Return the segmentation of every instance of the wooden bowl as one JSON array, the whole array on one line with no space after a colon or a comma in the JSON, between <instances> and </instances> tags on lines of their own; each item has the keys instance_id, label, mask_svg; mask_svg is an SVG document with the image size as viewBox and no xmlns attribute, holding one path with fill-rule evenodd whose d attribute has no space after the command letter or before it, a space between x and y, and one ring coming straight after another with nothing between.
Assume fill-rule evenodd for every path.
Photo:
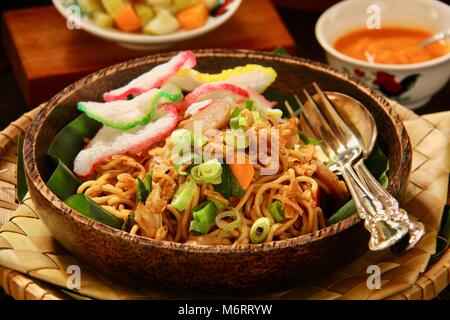
<instances>
[{"instance_id":1,"label":"wooden bowl","mask_svg":"<svg viewBox=\"0 0 450 320\"><path fill-rule=\"evenodd\" d=\"M289 286L341 267L367 250L368 235L356 214L336 224L310 234L291 239L256 245L224 246L202 246L156 241L117 230L85 217L66 205L47 188L44 182L49 176L46 154L49 145L59 131L80 113L76 110L76 102L82 100L94 100L101 101L102 93L122 85L150 68L166 61L176 53L153 55L112 66L88 76L71 85L52 98L33 121L25 137L24 150L26 172L29 191L40 216L56 239L74 255L89 265L95 270L119 280L143 285L200 291L218 291L261 292L258 290ZM297 94L305 87L312 91L311 82L317 82L323 90L338 91L349 95L359 100L370 110L378 125L380 145L390 160L389 183L388 190L396 196L402 195L410 170L412 152L408 136L397 114L385 99L368 86L346 75L319 63L293 57L250 51L200 50L196 52L198 59L198 69L205 72L217 72L223 69L250 63L256 63L272 67L278 72L278 78L272 88L287 94Z\"/></svg>"}]
</instances>

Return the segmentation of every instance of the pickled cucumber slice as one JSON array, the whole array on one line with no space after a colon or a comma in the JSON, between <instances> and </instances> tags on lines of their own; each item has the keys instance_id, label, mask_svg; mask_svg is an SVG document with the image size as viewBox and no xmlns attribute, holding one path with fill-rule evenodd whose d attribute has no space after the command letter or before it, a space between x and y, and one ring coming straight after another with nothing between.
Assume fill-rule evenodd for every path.
<instances>
[{"instance_id":1,"label":"pickled cucumber slice","mask_svg":"<svg viewBox=\"0 0 450 320\"><path fill-rule=\"evenodd\" d=\"M178 10L182 10L193 5L197 4L197 3L202 0L174 0L174 4L176 5Z\"/></svg>"},{"instance_id":2,"label":"pickled cucumber slice","mask_svg":"<svg viewBox=\"0 0 450 320\"><path fill-rule=\"evenodd\" d=\"M104 8L109 15L113 18L120 12L125 8L125 2L122 0L101 0L102 3Z\"/></svg>"},{"instance_id":3,"label":"pickled cucumber slice","mask_svg":"<svg viewBox=\"0 0 450 320\"><path fill-rule=\"evenodd\" d=\"M93 22L98 26L103 28L107 28L112 27L114 22L111 16L106 13L97 11L95 11L92 16Z\"/></svg>"},{"instance_id":4,"label":"pickled cucumber slice","mask_svg":"<svg viewBox=\"0 0 450 320\"><path fill-rule=\"evenodd\" d=\"M144 33L152 34L161 35L172 33L179 29L180 25L177 19L166 9L162 9L153 20L150 21L143 29Z\"/></svg>"},{"instance_id":5,"label":"pickled cucumber slice","mask_svg":"<svg viewBox=\"0 0 450 320\"><path fill-rule=\"evenodd\" d=\"M78 0L78 4L81 10L87 14L89 14L90 15L95 13L96 12L103 12L104 10L100 0Z\"/></svg>"},{"instance_id":6,"label":"pickled cucumber slice","mask_svg":"<svg viewBox=\"0 0 450 320\"><path fill-rule=\"evenodd\" d=\"M141 3L137 3L133 5L135 10L139 17L143 26L147 25L148 23L149 22L154 18L155 14L151 7L148 5Z\"/></svg>"},{"instance_id":7,"label":"pickled cucumber slice","mask_svg":"<svg viewBox=\"0 0 450 320\"><path fill-rule=\"evenodd\" d=\"M173 2L172 0L147 0L147 4L148 4L152 6L157 6L166 7L170 6Z\"/></svg>"}]
</instances>

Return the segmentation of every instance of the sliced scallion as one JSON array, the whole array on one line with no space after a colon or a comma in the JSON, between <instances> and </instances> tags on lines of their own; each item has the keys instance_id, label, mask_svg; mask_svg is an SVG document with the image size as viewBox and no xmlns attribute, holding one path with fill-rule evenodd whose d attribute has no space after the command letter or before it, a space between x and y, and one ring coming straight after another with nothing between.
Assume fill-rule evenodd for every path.
<instances>
[{"instance_id":1,"label":"sliced scallion","mask_svg":"<svg viewBox=\"0 0 450 320\"><path fill-rule=\"evenodd\" d=\"M306 144L317 145L321 143L321 140L319 140L313 137L309 136L305 133L301 131L298 131L298 134L301 140Z\"/></svg>"},{"instance_id":2,"label":"sliced scallion","mask_svg":"<svg viewBox=\"0 0 450 320\"><path fill-rule=\"evenodd\" d=\"M273 202L268 206L268 211L269 211L276 222L281 222L284 220L284 216L283 212L282 203L279 201L277 200Z\"/></svg>"},{"instance_id":3,"label":"sliced scallion","mask_svg":"<svg viewBox=\"0 0 450 320\"><path fill-rule=\"evenodd\" d=\"M232 117L230 120L230 128L234 130L235 130L239 129L240 125L239 127L239 116L235 116L237 117Z\"/></svg>"},{"instance_id":4,"label":"sliced scallion","mask_svg":"<svg viewBox=\"0 0 450 320\"><path fill-rule=\"evenodd\" d=\"M147 199L148 196L152 190L152 171L149 171L146 175L142 181L138 176L137 179L136 194L136 198L138 202L145 203Z\"/></svg>"},{"instance_id":5,"label":"sliced scallion","mask_svg":"<svg viewBox=\"0 0 450 320\"><path fill-rule=\"evenodd\" d=\"M181 152L185 153L190 150L193 139L191 131L184 129L178 129L174 131L173 131L171 135L171 138L176 152Z\"/></svg>"},{"instance_id":6,"label":"sliced scallion","mask_svg":"<svg viewBox=\"0 0 450 320\"><path fill-rule=\"evenodd\" d=\"M216 184L220 184L222 181L222 166L217 159L211 159L201 164L196 166L191 169L191 174L192 178L196 183L203 184L207 183Z\"/></svg>"},{"instance_id":7,"label":"sliced scallion","mask_svg":"<svg viewBox=\"0 0 450 320\"><path fill-rule=\"evenodd\" d=\"M225 232L227 232L235 228L239 227L241 223L240 216L239 212L235 210L231 210L227 211L224 211L218 214L216 217L215 221L217 226ZM233 221L229 222L223 219L233 219Z\"/></svg>"},{"instance_id":8,"label":"sliced scallion","mask_svg":"<svg viewBox=\"0 0 450 320\"><path fill-rule=\"evenodd\" d=\"M255 104L254 106L254 101L252 100L246 100L243 105L243 107L251 111L255 111L256 109Z\"/></svg>"},{"instance_id":9,"label":"sliced scallion","mask_svg":"<svg viewBox=\"0 0 450 320\"><path fill-rule=\"evenodd\" d=\"M198 221L194 220L192 220L190 224L190 228L189 229L190 233L201 235L202 234L207 234L209 230L210 226L208 224L202 223Z\"/></svg>"},{"instance_id":10,"label":"sliced scallion","mask_svg":"<svg viewBox=\"0 0 450 320\"><path fill-rule=\"evenodd\" d=\"M263 242L266 238L270 228L270 222L269 218L265 217L261 217L263 218L258 218L253 224L250 231L250 238L252 242L256 244L259 243Z\"/></svg>"},{"instance_id":11,"label":"sliced scallion","mask_svg":"<svg viewBox=\"0 0 450 320\"><path fill-rule=\"evenodd\" d=\"M194 195L198 190L198 186L197 185L194 181L190 180L182 184L177 190L172 200L171 205L179 211L184 211L188 206L192 200L192 199Z\"/></svg>"},{"instance_id":12,"label":"sliced scallion","mask_svg":"<svg viewBox=\"0 0 450 320\"><path fill-rule=\"evenodd\" d=\"M217 209L213 202L208 200L200 204L193 209L193 219L202 223L210 224L214 222L216 217Z\"/></svg>"},{"instance_id":13,"label":"sliced scallion","mask_svg":"<svg viewBox=\"0 0 450 320\"><path fill-rule=\"evenodd\" d=\"M220 211L226 208L225 204L218 200L213 198L208 198L209 201L213 202L217 210L218 211Z\"/></svg>"},{"instance_id":14,"label":"sliced scallion","mask_svg":"<svg viewBox=\"0 0 450 320\"><path fill-rule=\"evenodd\" d=\"M193 209L193 219L190 225L190 232L198 234L206 234L209 230L215 221L216 213L217 213L217 209L213 202L208 200L200 204Z\"/></svg>"}]
</instances>

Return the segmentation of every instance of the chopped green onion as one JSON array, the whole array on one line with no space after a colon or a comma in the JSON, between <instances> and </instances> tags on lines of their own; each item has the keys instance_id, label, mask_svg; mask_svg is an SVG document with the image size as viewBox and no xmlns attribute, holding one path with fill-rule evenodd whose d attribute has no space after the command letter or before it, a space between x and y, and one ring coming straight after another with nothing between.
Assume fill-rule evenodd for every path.
<instances>
[{"instance_id":1,"label":"chopped green onion","mask_svg":"<svg viewBox=\"0 0 450 320\"><path fill-rule=\"evenodd\" d=\"M193 209L193 216L194 220L195 220L202 223L210 224L214 222L216 217L217 209L215 205L212 201L208 200L200 204Z\"/></svg>"},{"instance_id":2,"label":"chopped green onion","mask_svg":"<svg viewBox=\"0 0 450 320\"><path fill-rule=\"evenodd\" d=\"M239 116L235 116L237 117L232 117L230 120L230 128L234 130L235 130L239 129L240 125L239 127Z\"/></svg>"},{"instance_id":3,"label":"chopped green onion","mask_svg":"<svg viewBox=\"0 0 450 320\"><path fill-rule=\"evenodd\" d=\"M224 204L220 201L216 199L212 198L208 198L209 201L213 202L217 210L217 211L221 211L222 210L226 207L225 204Z\"/></svg>"},{"instance_id":4,"label":"chopped green onion","mask_svg":"<svg viewBox=\"0 0 450 320\"><path fill-rule=\"evenodd\" d=\"M321 143L321 140L319 140L313 137L308 136L308 135L301 131L298 131L298 134L301 140L306 144L308 144L317 145Z\"/></svg>"},{"instance_id":5,"label":"chopped green onion","mask_svg":"<svg viewBox=\"0 0 450 320\"><path fill-rule=\"evenodd\" d=\"M137 177L136 198L138 202L145 203L147 199L148 196L152 190L152 171L149 171L146 175L142 181L139 177Z\"/></svg>"},{"instance_id":6,"label":"chopped green onion","mask_svg":"<svg viewBox=\"0 0 450 320\"><path fill-rule=\"evenodd\" d=\"M251 111L255 111L256 109L255 104L254 106L254 101L252 100L246 100L243 105L243 107Z\"/></svg>"},{"instance_id":7,"label":"chopped green onion","mask_svg":"<svg viewBox=\"0 0 450 320\"><path fill-rule=\"evenodd\" d=\"M279 201L277 200L273 202L268 206L268 211L269 211L276 222L281 222L284 220L284 216L282 207L282 203Z\"/></svg>"},{"instance_id":8,"label":"chopped green onion","mask_svg":"<svg viewBox=\"0 0 450 320\"><path fill-rule=\"evenodd\" d=\"M195 193L197 192L198 188L197 184L194 181L190 180L182 184L177 190L172 200L171 205L179 211L182 211L186 209L189 205Z\"/></svg>"},{"instance_id":9,"label":"chopped green onion","mask_svg":"<svg viewBox=\"0 0 450 320\"><path fill-rule=\"evenodd\" d=\"M259 243L263 242L266 238L270 228L270 222L269 218L265 217L261 217L263 218L258 218L253 224L250 231L250 238L252 242L256 244Z\"/></svg>"},{"instance_id":10,"label":"chopped green onion","mask_svg":"<svg viewBox=\"0 0 450 320\"><path fill-rule=\"evenodd\" d=\"M143 182L149 193L152 191L152 179L153 173L154 172L150 171L145 175Z\"/></svg>"},{"instance_id":11,"label":"chopped green onion","mask_svg":"<svg viewBox=\"0 0 450 320\"><path fill-rule=\"evenodd\" d=\"M225 232L227 232L235 228L239 227L241 223L240 216L239 212L235 210L231 210L229 211L224 211L218 214L215 219L216 225ZM228 222L223 219L230 218L231 218L235 219L231 222Z\"/></svg>"},{"instance_id":12,"label":"chopped green onion","mask_svg":"<svg viewBox=\"0 0 450 320\"><path fill-rule=\"evenodd\" d=\"M202 223L198 221L194 220L192 220L190 224L190 226L189 230L191 233L200 235L203 234L207 234L210 228L210 225L208 224Z\"/></svg>"},{"instance_id":13,"label":"chopped green onion","mask_svg":"<svg viewBox=\"0 0 450 320\"><path fill-rule=\"evenodd\" d=\"M209 230L212 225L215 221L217 211L216 207L213 202L208 200L200 204L193 209L193 219L190 225L190 232L201 234L206 234Z\"/></svg>"},{"instance_id":14,"label":"chopped green onion","mask_svg":"<svg viewBox=\"0 0 450 320\"><path fill-rule=\"evenodd\" d=\"M171 138L176 152L180 152L183 151L184 153L190 150L193 139L191 131L184 129L178 129L174 131L173 131L171 135Z\"/></svg>"},{"instance_id":15,"label":"chopped green onion","mask_svg":"<svg viewBox=\"0 0 450 320\"><path fill-rule=\"evenodd\" d=\"M230 120L230 128L234 130L241 129L239 128L244 127L248 126L248 121L245 117L239 116L235 116L237 117L232 117Z\"/></svg>"},{"instance_id":16,"label":"chopped green onion","mask_svg":"<svg viewBox=\"0 0 450 320\"><path fill-rule=\"evenodd\" d=\"M240 112L244 109L242 108L236 107L231 114L230 118L233 118L239 116Z\"/></svg>"},{"instance_id":17,"label":"chopped green onion","mask_svg":"<svg viewBox=\"0 0 450 320\"><path fill-rule=\"evenodd\" d=\"M216 184L220 184L222 181L221 175L222 173L222 167L220 163L217 159L211 159L201 164L196 166L191 169L191 175L193 179L196 183L203 184L207 183Z\"/></svg>"}]
</instances>

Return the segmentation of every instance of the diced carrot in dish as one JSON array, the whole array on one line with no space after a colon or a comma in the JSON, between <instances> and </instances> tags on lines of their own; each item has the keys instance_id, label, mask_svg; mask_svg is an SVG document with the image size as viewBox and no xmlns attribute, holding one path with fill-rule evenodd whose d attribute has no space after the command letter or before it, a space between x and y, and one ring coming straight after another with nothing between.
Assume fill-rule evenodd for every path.
<instances>
[{"instance_id":1,"label":"diced carrot in dish","mask_svg":"<svg viewBox=\"0 0 450 320\"><path fill-rule=\"evenodd\" d=\"M127 32L134 32L139 31L142 27L141 22L139 17L134 10L131 4L129 4L123 8L115 17L114 20L117 27L121 30Z\"/></svg>"},{"instance_id":2,"label":"diced carrot in dish","mask_svg":"<svg viewBox=\"0 0 450 320\"><path fill-rule=\"evenodd\" d=\"M196 29L201 27L205 24L207 20L209 15L208 10L204 2L202 1L179 12L176 16L180 24L184 29L191 30Z\"/></svg>"},{"instance_id":3,"label":"diced carrot in dish","mask_svg":"<svg viewBox=\"0 0 450 320\"><path fill-rule=\"evenodd\" d=\"M247 158L245 162L246 163L233 163L229 164L229 166L232 172L238 181L240 185L243 189L247 189L249 185L250 185L253 179L254 175L254 169L252 163L251 164L248 158Z\"/></svg>"}]
</instances>

